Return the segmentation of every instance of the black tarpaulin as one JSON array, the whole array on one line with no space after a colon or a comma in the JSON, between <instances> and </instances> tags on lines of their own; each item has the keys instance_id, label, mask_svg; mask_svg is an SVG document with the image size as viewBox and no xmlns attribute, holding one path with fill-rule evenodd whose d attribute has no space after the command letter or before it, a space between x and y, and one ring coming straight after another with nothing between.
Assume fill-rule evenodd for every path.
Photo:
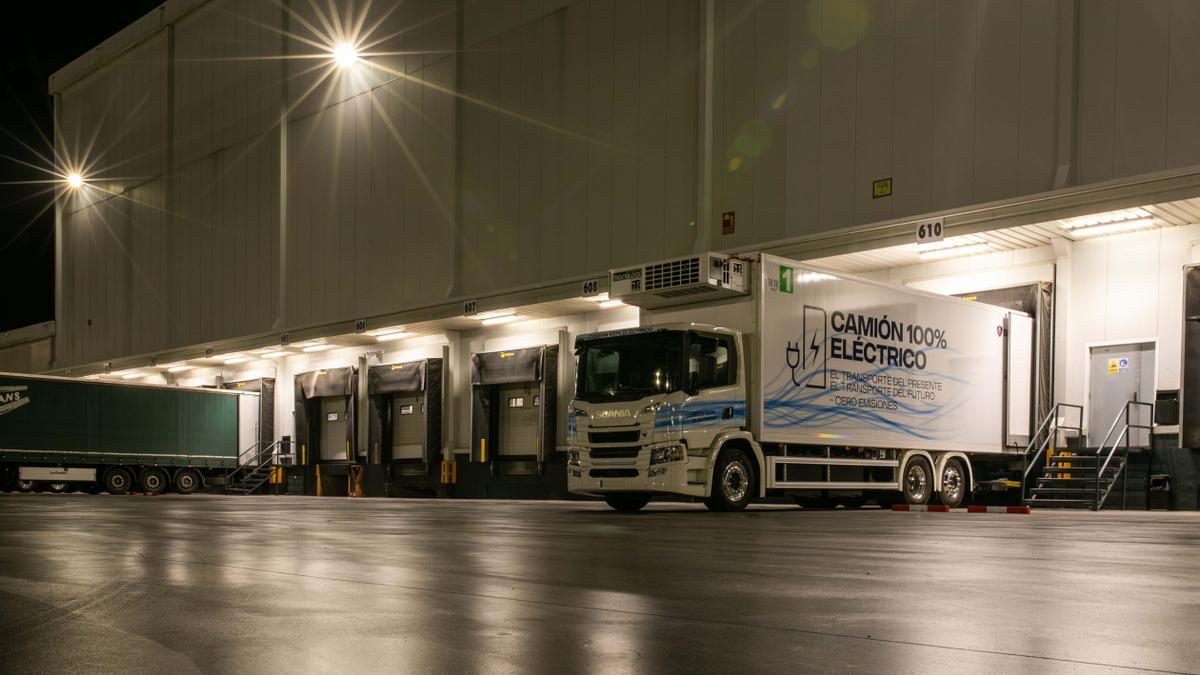
<instances>
[{"instance_id":1,"label":"black tarpaulin","mask_svg":"<svg viewBox=\"0 0 1200 675\"><path fill-rule=\"evenodd\" d=\"M390 453L381 450L390 434L391 398L397 394L422 394L424 421L423 452L424 461L430 464L440 461L442 450L441 428L442 420L443 358L433 358L420 361L371 367L368 371L369 429L369 447L373 449L370 462L386 462Z\"/></svg>"},{"instance_id":2,"label":"black tarpaulin","mask_svg":"<svg viewBox=\"0 0 1200 675\"><path fill-rule=\"evenodd\" d=\"M472 367L471 380L473 385L491 385L538 381L542 376L542 365L546 347L529 348L474 354L472 358Z\"/></svg>"},{"instance_id":3,"label":"black tarpaulin","mask_svg":"<svg viewBox=\"0 0 1200 675\"><path fill-rule=\"evenodd\" d=\"M297 445L300 449L300 461L309 464L316 464L319 458L318 454L314 452L311 441L313 417L310 413L309 407L314 399L335 396L346 396L347 439L352 452L355 448L356 410L354 393L357 381L357 369L353 367L324 369L295 375L295 405L294 409L296 440Z\"/></svg>"}]
</instances>

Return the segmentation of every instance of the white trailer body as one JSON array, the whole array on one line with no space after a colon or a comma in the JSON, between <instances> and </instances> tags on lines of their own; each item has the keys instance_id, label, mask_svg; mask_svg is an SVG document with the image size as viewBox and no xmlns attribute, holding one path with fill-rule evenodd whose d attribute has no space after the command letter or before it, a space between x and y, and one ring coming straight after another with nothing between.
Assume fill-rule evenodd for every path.
<instances>
[{"instance_id":1,"label":"white trailer body","mask_svg":"<svg viewBox=\"0 0 1200 675\"><path fill-rule=\"evenodd\" d=\"M742 508L750 497L802 491L902 492L911 503L925 503L938 494L944 503L958 505L968 496L974 479L973 462L985 456L1007 462L1006 453L1018 453L1030 436L1033 320L1019 312L829 272L776 256L705 254L611 271L610 295L641 307L641 328L579 336L577 390L568 413L568 486L573 492L605 496L616 509L637 509L655 492L700 497L713 509Z\"/></svg>"},{"instance_id":2,"label":"white trailer body","mask_svg":"<svg viewBox=\"0 0 1200 675\"><path fill-rule=\"evenodd\" d=\"M763 255L757 269L758 365L754 431L759 442L998 453L1028 437L1031 351L1009 352L1014 332L1020 344L1030 342L1033 321L1025 315L989 305L827 273L781 258ZM1026 375L1009 377L1009 369Z\"/></svg>"}]
</instances>

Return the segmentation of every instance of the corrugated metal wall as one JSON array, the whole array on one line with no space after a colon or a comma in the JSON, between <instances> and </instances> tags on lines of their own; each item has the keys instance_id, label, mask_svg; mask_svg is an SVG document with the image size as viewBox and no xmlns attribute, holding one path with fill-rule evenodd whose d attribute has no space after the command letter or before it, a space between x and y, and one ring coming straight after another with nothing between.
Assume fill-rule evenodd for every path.
<instances>
[{"instance_id":1,"label":"corrugated metal wall","mask_svg":"<svg viewBox=\"0 0 1200 675\"><path fill-rule=\"evenodd\" d=\"M213 1L60 93L60 148L93 148L111 168L105 187L125 194L84 209L78 197L64 209L63 298L59 326L64 365L388 312L683 253L698 246L733 247L1048 190L1059 174L1072 183L1101 181L1200 162L1200 134L1190 122L1200 113L1200 8L1181 0L727 0L712 2L712 80L707 80L706 51L710 5L702 0L412 0L388 2L324 2ZM321 45L353 30L374 31L367 64L333 75ZM872 199L872 180L892 177L894 195ZM736 211L736 232L721 234L723 211ZM701 213L711 180L710 212Z\"/></svg>"}]
</instances>

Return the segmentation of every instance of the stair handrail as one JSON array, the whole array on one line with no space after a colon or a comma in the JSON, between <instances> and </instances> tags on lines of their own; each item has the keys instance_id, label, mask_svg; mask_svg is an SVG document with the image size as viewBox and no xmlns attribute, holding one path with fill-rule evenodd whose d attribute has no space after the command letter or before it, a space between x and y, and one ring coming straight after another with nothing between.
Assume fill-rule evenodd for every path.
<instances>
[{"instance_id":1,"label":"stair handrail","mask_svg":"<svg viewBox=\"0 0 1200 675\"><path fill-rule=\"evenodd\" d=\"M1119 422L1124 419L1121 431L1113 441L1102 464L1097 467L1095 483L1096 495L1095 510L1100 510L1120 475L1125 469L1125 465L1121 466L1101 494L1101 486L1102 478L1122 440L1124 440L1127 458L1131 446L1130 442L1131 430L1140 429L1149 431L1153 430L1152 422L1154 418L1154 404L1143 401L1131 400L1126 402L1114 419L1108 433L1096 451L1097 461L1100 455L1104 453L1106 446ZM1149 408L1150 425L1132 423L1130 417L1130 411L1133 406L1143 406Z\"/></svg>"},{"instance_id":2,"label":"stair handrail","mask_svg":"<svg viewBox=\"0 0 1200 675\"><path fill-rule=\"evenodd\" d=\"M1078 434L1082 434L1083 405L1058 402L1053 405L1034 433L1023 454L1025 465L1021 482L1022 500L1025 499L1026 486L1030 472L1038 465L1038 461L1042 455L1061 431L1074 431ZM1074 426L1060 423L1059 419L1066 419L1060 412L1065 409L1075 410L1077 414L1077 422Z\"/></svg>"},{"instance_id":3,"label":"stair handrail","mask_svg":"<svg viewBox=\"0 0 1200 675\"><path fill-rule=\"evenodd\" d=\"M225 475L225 484L227 488L233 480L244 477L256 471L265 465L275 465L278 461L275 450L281 446L283 440L277 440L263 448L245 463L241 463ZM258 441L243 453L262 445L262 441Z\"/></svg>"}]
</instances>

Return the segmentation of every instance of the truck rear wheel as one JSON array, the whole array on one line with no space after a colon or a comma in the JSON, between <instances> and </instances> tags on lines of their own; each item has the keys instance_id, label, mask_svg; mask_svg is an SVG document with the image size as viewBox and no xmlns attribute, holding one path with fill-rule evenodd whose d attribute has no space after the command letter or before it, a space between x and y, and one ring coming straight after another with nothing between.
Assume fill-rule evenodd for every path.
<instances>
[{"instance_id":1,"label":"truck rear wheel","mask_svg":"<svg viewBox=\"0 0 1200 675\"><path fill-rule=\"evenodd\" d=\"M32 492L36 484L34 480L17 479L15 482L16 491L25 493Z\"/></svg>"},{"instance_id":2,"label":"truck rear wheel","mask_svg":"<svg viewBox=\"0 0 1200 675\"><path fill-rule=\"evenodd\" d=\"M746 508L751 498L754 485L754 473L752 462L740 448L730 448L721 452L713 472L713 483L710 497L704 503L711 511L740 511Z\"/></svg>"},{"instance_id":3,"label":"truck rear wheel","mask_svg":"<svg viewBox=\"0 0 1200 675\"><path fill-rule=\"evenodd\" d=\"M957 508L965 503L969 490L967 474L960 459L954 458L947 460L942 470L941 489L938 494L942 504L950 508Z\"/></svg>"},{"instance_id":4,"label":"truck rear wheel","mask_svg":"<svg viewBox=\"0 0 1200 675\"><path fill-rule=\"evenodd\" d=\"M132 485L132 475L128 470L122 467L115 467L109 469L104 475L104 487L110 494L119 495L127 494L130 490Z\"/></svg>"},{"instance_id":5,"label":"truck rear wheel","mask_svg":"<svg viewBox=\"0 0 1200 675\"><path fill-rule=\"evenodd\" d=\"M604 496L606 503L612 508L621 512L636 512L643 508L650 500L650 493L617 493Z\"/></svg>"},{"instance_id":6,"label":"truck rear wheel","mask_svg":"<svg viewBox=\"0 0 1200 675\"><path fill-rule=\"evenodd\" d=\"M933 472L928 460L920 456L916 456L911 459L905 467L901 485L905 500L909 505L923 505L929 502L933 492Z\"/></svg>"},{"instance_id":7,"label":"truck rear wheel","mask_svg":"<svg viewBox=\"0 0 1200 675\"><path fill-rule=\"evenodd\" d=\"M50 493L63 493L68 490L69 486L68 482L49 482L44 485Z\"/></svg>"},{"instance_id":8,"label":"truck rear wheel","mask_svg":"<svg viewBox=\"0 0 1200 675\"><path fill-rule=\"evenodd\" d=\"M200 484L200 478L198 473L193 469L182 469L176 475L174 482L174 486L176 491L181 494L191 494L199 488Z\"/></svg>"},{"instance_id":9,"label":"truck rear wheel","mask_svg":"<svg viewBox=\"0 0 1200 675\"><path fill-rule=\"evenodd\" d=\"M142 470L139 479L139 486L142 492L148 494L158 494L164 492L168 484L168 480L165 472L157 468L146 468Z\"/></svg>"}]
</instances>

